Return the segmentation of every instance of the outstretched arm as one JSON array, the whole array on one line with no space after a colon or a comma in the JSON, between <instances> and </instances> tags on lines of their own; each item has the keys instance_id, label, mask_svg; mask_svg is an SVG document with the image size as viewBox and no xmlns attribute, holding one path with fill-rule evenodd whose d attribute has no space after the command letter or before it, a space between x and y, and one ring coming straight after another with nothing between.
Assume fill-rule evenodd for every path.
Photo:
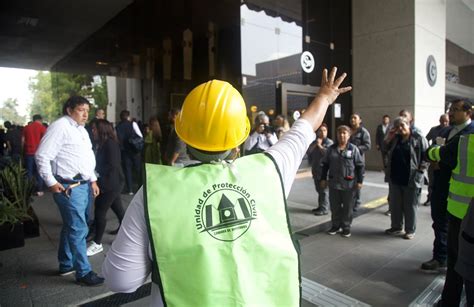
<instances>
[{"instance_id":1,"label":"outstretched arm","mask_svg":"<svg viewBox=\"0 0 474 307\"><path fill-rule=\"evenodd\" d=\"M349 86L348 87L338 88L342 83L347 75L345 72L336 79L335 77L337 71L337 67L333 67L328 78L328 73L327 69L324 69L322 75L322 80L320 89L318 93L314 99L308 107L306 111L301 117L309 122L313 128L313 130L317 130L321 124L323 120L326 113L327 109L337 98L340 94L348 92L353 88Z\"/></svg>"}]
</instances>

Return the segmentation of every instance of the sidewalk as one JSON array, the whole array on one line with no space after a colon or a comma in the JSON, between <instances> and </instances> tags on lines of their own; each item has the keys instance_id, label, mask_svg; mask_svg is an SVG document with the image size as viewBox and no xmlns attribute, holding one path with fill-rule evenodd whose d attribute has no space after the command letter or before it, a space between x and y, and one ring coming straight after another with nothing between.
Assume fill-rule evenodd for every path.
<instances>
[{"instance_id":1,"label":"sidewalk","mask_svg":"<svg viewBox=\"0 0 474 307\"><path fill-rule=\"evenodd\" d=\"M306 291L317 283L363 303L375 306L408 306L438 275L426 274L417 270L421 262L430 259L431 255L433 235L429 207L420 207L418 213L418 224L416 238L410 241L384 235L382 231L390 226L390 218L382 214L386 209L385 200L388 190L383 181L383 174L379 172L367 172L365 185L362 194L362 203L373 207L381 206L374 210L362 209L354 220L351 239L338 236L329 236L323 232L328 226L329 216L317 217L311 214L311 209L315 207L317 196L309 171L302 171L298 175L291 191L288 203L292 228L299 239L302 248L301 263L303 282L304 306L315 306L307 301L320 302L317 294ZM76 305L90 302L87 306L98 306L98 300L113 295L103 286L95 288L82 287L75 285L73 276L63 277L57 276L57 262L56 257L61 221L58 211L49 193L43 197L36 198L33 206L40 220L41 232L40 237L26 240L25 247L0 252L0 306L67 305ZM127 299L122 302L137 306L147 305L149 301L145 289L136 295L136 300ZM106 253L102 253L90 258L94 270L98 273ZM109 211L107 231L117 228L117 222L113 214ZM106 233L103 240L105 251L109 248L115 236ZM124 194L123 199L124 205L128 205L131 197Z\"/></svg>"}]
</instances>

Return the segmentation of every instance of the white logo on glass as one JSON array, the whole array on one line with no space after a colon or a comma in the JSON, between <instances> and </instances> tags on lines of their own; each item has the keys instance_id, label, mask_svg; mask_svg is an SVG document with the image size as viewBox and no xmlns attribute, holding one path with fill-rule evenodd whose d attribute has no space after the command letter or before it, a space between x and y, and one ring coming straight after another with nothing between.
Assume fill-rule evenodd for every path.
<instances>
[{"instance_id":1,"label":"white logo on glass","mask_svg":"<svg viewBox=\"0 0 474 307\"><path fill-rule=\"evenodd\" d=\"M313 71L315 64L314 58L312 54L308 51L304 51L301 55L300 61L303 71L307 73L311 73Z\"/></svg>"}]
</instances>

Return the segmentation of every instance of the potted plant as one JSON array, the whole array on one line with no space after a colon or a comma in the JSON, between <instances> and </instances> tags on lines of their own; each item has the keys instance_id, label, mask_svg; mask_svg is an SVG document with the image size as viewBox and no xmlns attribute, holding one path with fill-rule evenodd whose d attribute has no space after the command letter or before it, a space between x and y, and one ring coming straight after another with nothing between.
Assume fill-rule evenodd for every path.
<instances>
[{"instance_id":1,"label":"potted plant","mask_svg":"<svg viewBox=\"0 0 474 307\"><path fill-rule=\"evenodd\" d=\"M17 213L19 216L23 216L23 226L26 238L39 236L39 223L31 205L34 188L34 183L33 179L29 179L26 174L26 171L20 163L6 163L0 173L0 182L2 199L7 200L10 205L15 207L18 209Z\"/></svg>"},{"instance_id":2,"label":"potted plant","mask_svg":"<svg viewBox=\"0 0 474 307\"><path fill-rule=\"evenodd\" d=\"M0 203L0 251L12 248L20 247L24 246L24 237L23 220L31 219L31 217L15 203L11 202L8 198L1 196Z\"/></svg>"}]
</instances>

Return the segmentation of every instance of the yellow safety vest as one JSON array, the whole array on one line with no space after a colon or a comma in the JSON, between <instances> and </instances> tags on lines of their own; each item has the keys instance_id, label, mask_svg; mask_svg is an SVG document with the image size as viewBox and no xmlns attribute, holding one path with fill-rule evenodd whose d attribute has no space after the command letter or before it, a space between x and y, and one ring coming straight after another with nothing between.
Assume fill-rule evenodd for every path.
<instances>
[{"instance_id":1,"label":"yellow safety vest","mask_svg":"<svg viewBox=\"0 0 474 307\"><path fill-rule=\"evenodd\" d=\"M167 306L227 306L299 306L301 297L298 246L291 235L284 191L279 171L271 157L264 154L258 154L240 158L232 163L209 164L180 168L146 164L146 213L154 263L152 278L161 288L163 300Z\"/></svg>"},{"instance_id":2,"label":"yellow safety vest","mask_svg":"<svg viewBox=\"0 0 474 307\"><path fill-rule=\"evenodd\" d=\"M467 135L462 135L459 140L458 151L457 164L455 168L452 172L452 176L450 182L448 201L448 212L457 217L463 219L467 212L468 207L472 197L474 197L474 134L469 134Z\"/></svg>"}]
</instances>

